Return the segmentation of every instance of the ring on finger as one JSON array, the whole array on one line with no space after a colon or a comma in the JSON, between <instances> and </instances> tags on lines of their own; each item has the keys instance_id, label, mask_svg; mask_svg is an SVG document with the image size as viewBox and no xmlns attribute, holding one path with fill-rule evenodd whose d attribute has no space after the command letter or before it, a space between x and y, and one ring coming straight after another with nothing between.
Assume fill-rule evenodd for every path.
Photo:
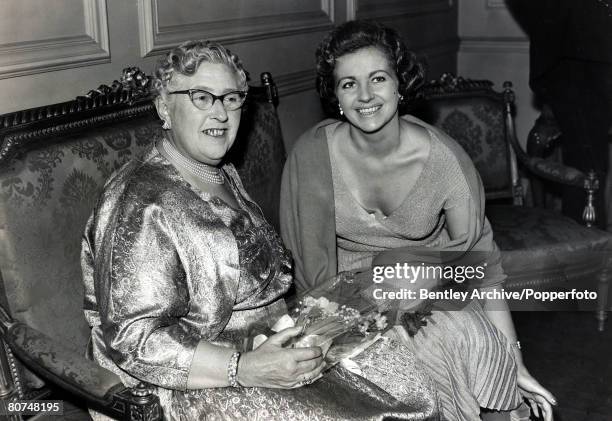
<instances>
[{"instance_id":1,"label":"ring on finger","mask_svg":"<svg viewBox=\"0 0 612 421\"><path fill-rule=\"evenodd\" d=\"M298 383L302 386L308 385L314 382L314 378L309 379L304 376L304 380L303 380Z\"/></svg>"}]
</instances>

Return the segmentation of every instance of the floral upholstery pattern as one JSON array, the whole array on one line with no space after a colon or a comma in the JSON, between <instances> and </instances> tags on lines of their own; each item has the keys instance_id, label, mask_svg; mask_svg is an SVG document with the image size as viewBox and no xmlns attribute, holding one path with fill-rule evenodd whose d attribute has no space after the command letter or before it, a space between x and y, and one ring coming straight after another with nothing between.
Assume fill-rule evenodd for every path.
<instances>
[{"instance_id":1,"label":"floral upholstery pattern","mask_svg":"<svg viewBox=\"0 0 612 421\"><path fill-rule=\"evenodd\" d=\"M485 98L479 97L474 99L468 98L452 98L436 101L434 117L432 123L443 130L456 140L465 150L472 159L483 181L486 192L511 191L511 185L508 150L504 134L504 122L501 104Z\"/></svg>"},{"instance_id":2,"label":"floral upholstery pattern","mask_svg":"<svg viewBox=\"0 0 612 421\"><path fill-rule=\"evenodd\" d=\"M86 221L106 180L113 171L132 158L141 156L152 142L161 137L161 127L152 116L93 130L84 134L65 138L59 143L55 143L16 157L0 175L0 266L12 315L31 326L74 345L75 349L84 350L89 331L82 312L82 282L79 262L82 235Z\"/></svg>"}]
</instances>

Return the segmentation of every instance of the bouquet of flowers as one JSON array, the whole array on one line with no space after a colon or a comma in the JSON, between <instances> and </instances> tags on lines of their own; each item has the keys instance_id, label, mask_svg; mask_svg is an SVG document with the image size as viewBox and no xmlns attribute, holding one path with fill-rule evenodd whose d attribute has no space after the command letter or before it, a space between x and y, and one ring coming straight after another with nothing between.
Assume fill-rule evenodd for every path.
<instances>
[{"instance_id":1,"label":"bouquet of flowers","mask_svg":"<svg viewBox=\"0 0 612 421\"><path fill-rule=\"evenodd\" d=\"M290 344L294 347L303 347L318 346L322 348L326 361L330 366L344 359L356 356L377 341L386 330L390 327L385 314L379 311L376 303L355 278L353 272L343 272L318 286L303 293L297 299L293 309L290 313L294 325L303 327L303 333Z\"/></svg>"}]
</instances>

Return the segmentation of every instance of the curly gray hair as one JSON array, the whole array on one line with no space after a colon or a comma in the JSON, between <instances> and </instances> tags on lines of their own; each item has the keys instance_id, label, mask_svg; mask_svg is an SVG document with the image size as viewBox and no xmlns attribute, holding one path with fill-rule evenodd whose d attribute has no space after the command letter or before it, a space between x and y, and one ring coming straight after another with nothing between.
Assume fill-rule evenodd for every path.
<instances>
[{"instance_id":1,"label":"curly gray hair","mask_svg":"<svg viewBox=\"0 0 612 421\"><path fill-rule=\"evenodd\" d=\"M227 49L216 42L201 40L187 41L172 49L163 59L159 61L154 74L153 86L159 96L167 92L168 85L176 73L188 76L195 74L202 62L225 64L237 74L240 88L244 90L248 89L248 74L245 70L238 56L232 53Z\"/></svg>"}]
</instances>

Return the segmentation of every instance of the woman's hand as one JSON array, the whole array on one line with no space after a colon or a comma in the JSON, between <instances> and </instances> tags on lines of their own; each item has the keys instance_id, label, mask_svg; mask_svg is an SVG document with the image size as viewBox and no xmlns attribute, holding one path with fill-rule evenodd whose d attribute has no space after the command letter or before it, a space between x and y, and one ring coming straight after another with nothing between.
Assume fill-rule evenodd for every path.
<instances>
[{"instance_id":1,"label":"woman's hand","mask_svg":"<svg viewBox=\"0 0 612 421\"><path fill-rule=\"evenodd\" d=\"M287 388L295 388L311 383L319 378L326 365L323 357L321 348L317 347L301 348L283 348L283 344L302 333L301 326L285 329L270 337L254 351L245 353L240 357L237 375L237 380L240 385L247 387Z\"/></svg>"},{"instance_id":2,"label":"woman's hand","mask_svg":"<svg viewBox=\"0 0 612 421\"><path fill-rule=\"evenodd\" d=\"M553 413L552 406L557 404L556 400L552 394L542 386L539 383L535 378L533 378L524 366L518 368L517 377L517 381L520 392L528 401L533 413L539 416L541 415L544 417L544 421L553 421Z\"/></svg>"},{"instance_id":3,"label":"woman's hand","mask_svg":"<svg viewBox=\"0 0 612 421\"><path fill-rule=\"evenodd\" d=\"M530 375L523 362L523 358L519 347L516 343L516 334L510 313L505 300L485 300L485 312L490 321L505 335L509 343L514 343L517 345L511 347L513 353L517 364L517 381L520 393L527 399L532 409L535 414L542 413L545 421L552 421L553 412L551 405L556 405L557 403L553 395L547 390L535 379ZM491 287L489 288L482 288L481 291L486 290L495 290ZM489 309L490 305L494 309ZM491 305L492 301L496 304Z\"/></svg>"}]
</instances>

